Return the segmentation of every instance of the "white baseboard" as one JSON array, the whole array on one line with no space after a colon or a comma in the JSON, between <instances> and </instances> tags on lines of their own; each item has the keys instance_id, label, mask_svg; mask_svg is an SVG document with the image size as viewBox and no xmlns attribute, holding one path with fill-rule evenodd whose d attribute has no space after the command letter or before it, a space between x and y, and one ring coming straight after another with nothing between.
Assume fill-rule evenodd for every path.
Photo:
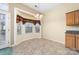
<instances>
[{"instance_id":1,"label":"white baseboard","mask_svg":"<svg viewBox=\"0 0 79 59\"><path fill-rule=\"evenodd\" d=\"M53 40L45 38L41 38L44 39L51 40L52 41L65 45L65 43L58 41Z\"/></svg>"},{"instance_id":2,"label":"white baseboard","mask_svg":"<svg viewBox=\"0 0 79 59\"><path fill-rule=\"evenodd\" d=\"M25 41L30 40L32 40L30 39L26 39L28 40L24 40L16 43L10 46L12 47L16 46L20 44ZM37 38L32 38L32 39L36 39Z\"/></svg>"}]
</instances>

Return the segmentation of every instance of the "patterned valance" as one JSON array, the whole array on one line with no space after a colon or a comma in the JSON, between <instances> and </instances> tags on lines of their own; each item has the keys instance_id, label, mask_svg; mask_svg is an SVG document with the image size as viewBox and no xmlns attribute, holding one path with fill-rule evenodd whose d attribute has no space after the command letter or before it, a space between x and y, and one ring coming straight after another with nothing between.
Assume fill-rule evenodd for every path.
<instances>
[{"instance_id":1,"label":"patterned valance","mask_svg":"<svg viewBox=\"0 0 79 59\"><path fill-rule=\"evenodd\" d=\"M33 23L35 25L37 23L39 23L41 26L40 20L34 20L25 18L19 15L17 15L16 21L18 24L21 20L24 25L26 22Z\"/></svg>"}]
</instances>

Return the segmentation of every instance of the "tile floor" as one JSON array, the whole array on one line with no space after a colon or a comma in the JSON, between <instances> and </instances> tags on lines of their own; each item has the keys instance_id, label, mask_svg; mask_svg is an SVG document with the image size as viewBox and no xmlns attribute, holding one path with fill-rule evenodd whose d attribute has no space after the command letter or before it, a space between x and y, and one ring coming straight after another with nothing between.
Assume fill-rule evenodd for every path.
<instances>
[{"instance_id":1,"label":"tile floor","mask_svg":"<svg viewBox=\"0 0 79 59\"><path fill-rule=\"evenodd\" d=\"M12 53L12 48L2 48L4 49L0 49L0 55L12 55L13 51Z\"/></svg>"},{"instance_id":2,"label":"tile floor","mask_svg":"<svg viewBox=\"0 0 79 59\"><path fill-rule=\"evenodd\" d=\"M0 55L79 55L79 52L74 51L70 49L64 47L64 45L50 40L44 39L30 39L32 40L28 40L24 42L23 42L20 44L12 48L8 48L0 49Z\"/></svg>"},{"instance_id":3,"label":"tile floor","mask_svg":"<svg viewBox=\"0 0 79 59\"><path fill-rule=\"evenodd\" d=\"M13 54L16 55L79 55L79 52L74 51L64 47L64 45L50 40L44 39L30 39L32 40L28 40L24 42L23 42L20 44L14 47L13 48Z\"/></svg>"}]
</instances>

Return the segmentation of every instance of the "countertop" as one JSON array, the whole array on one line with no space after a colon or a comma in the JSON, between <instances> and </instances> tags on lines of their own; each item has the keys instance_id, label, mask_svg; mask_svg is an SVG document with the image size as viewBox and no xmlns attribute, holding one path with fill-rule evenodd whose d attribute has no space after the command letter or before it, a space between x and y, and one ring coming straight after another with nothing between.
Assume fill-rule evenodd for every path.
<instances>
[{"instance_id":1,"label":"countertop","mask_svg":"<svg viewBox=\"0 0 79 59\"><path fill-rule=\"evenodd\" d=\"M66 33L77 34L79 34L79 31L77 31L67 30Z\"/></svg>"}]
</instances>

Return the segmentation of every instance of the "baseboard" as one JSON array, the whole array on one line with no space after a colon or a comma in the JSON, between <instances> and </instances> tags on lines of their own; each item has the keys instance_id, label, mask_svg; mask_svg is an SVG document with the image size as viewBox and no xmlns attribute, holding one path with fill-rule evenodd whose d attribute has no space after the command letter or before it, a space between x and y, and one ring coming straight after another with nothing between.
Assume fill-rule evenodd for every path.
<instances>
[{"instance_id":1,"label":"baseboard","mask_svg":"<svg viewBox=\"0 0 79 59\"><path fill-rule=\"evenodd\" d=\"M57 41L51 40L52 41L59 43L65 46L65 44ZM45 39L49 40L51 39L43 38L41 39Z\"/></svg>"},{"instance_id":2,"label":"baseboard","mask_svg":"<svg viewBox=\"0 0 79 59\"><path fill-rule=\"evenodd\" d=\"M28 40L24 40L20 42L18 42L10 46L12 47L16 46L20 44L25 41L30 40L32 39L26 39ZM36 38L31 38L34 39L38 39ZM40 39L40 38L39 37L39 39Z\"/></svg>"},{"instance_id":3,"label":"baseboard","mask_svg":"<svg viewBox=\"0 0 79 59\"><path fill-rule=\"evenodd\" d=\"M23 41L15 43L12 45L10 46L12 47L16 46L25 41L27 40L23 40Z\"/></svg>"}]
</instances>

